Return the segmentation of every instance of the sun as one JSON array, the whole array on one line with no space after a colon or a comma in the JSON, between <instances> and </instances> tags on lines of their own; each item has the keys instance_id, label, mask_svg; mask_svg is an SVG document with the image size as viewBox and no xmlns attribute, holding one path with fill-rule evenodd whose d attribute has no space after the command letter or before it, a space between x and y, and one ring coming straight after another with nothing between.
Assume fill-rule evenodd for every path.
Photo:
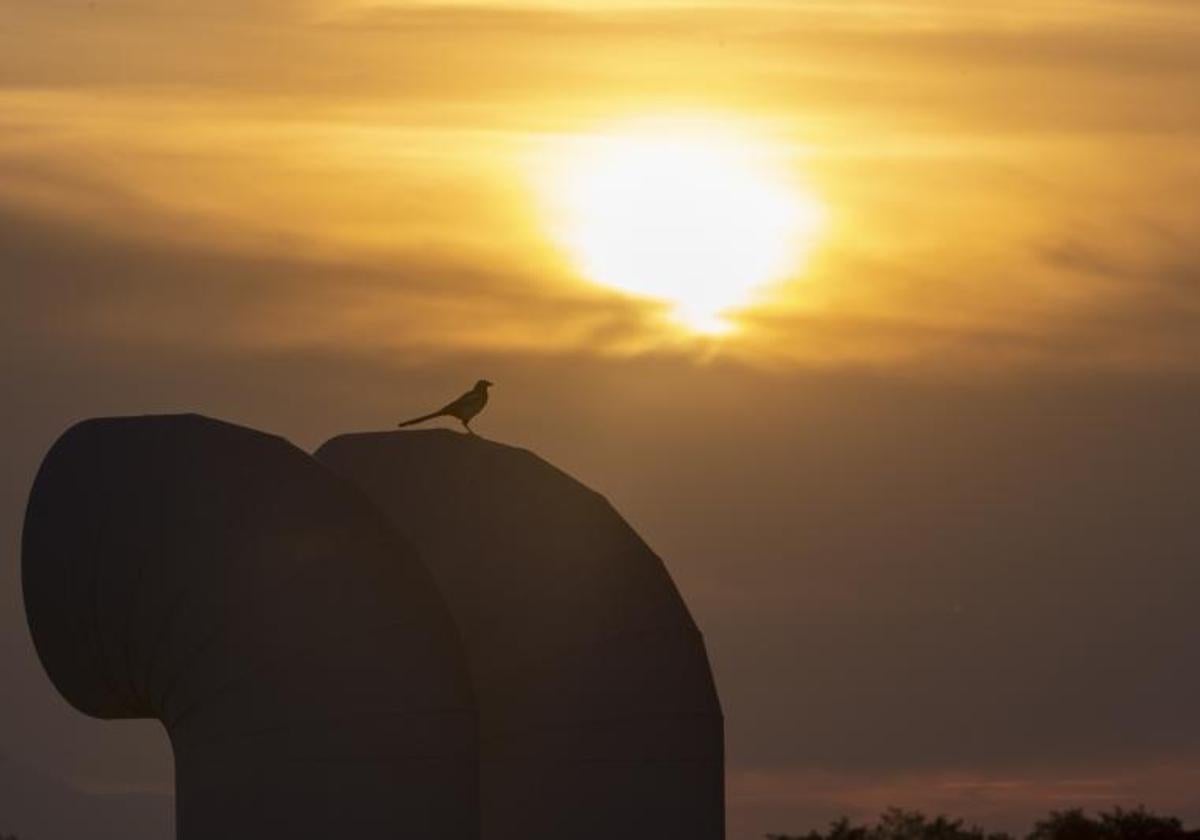
<instances>
[{"instance_id":1,"label":"sun","mask_svg":"<svg viewBox=\"0 0 1200 840\"><path fill-rule=\"evenodd\" d=\"M825 210L814 194L799 182L784 162L785 150L734 124L691 120L649 120L559 140L546 182L551 230L581 274L590 280L625 293L666 303L674 320L691 331L712 334L731 330L730 314L755 302L761 291L799 269L823 225Z\"/></svg>"}]
</instances>

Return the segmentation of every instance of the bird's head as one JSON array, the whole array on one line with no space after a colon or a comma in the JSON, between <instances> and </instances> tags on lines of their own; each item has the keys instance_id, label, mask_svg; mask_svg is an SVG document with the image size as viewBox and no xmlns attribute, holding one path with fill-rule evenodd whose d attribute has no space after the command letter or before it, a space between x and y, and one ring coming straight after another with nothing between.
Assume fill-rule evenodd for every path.
<instances>
[{"instance_id":1,"label":"bird's head","mask_svg":"<svg viewBox=\"0 0 1200 840\"><path fill-rule=\"evenodd\" d=\"M481 379L476 382L475 387L474 385L475 390L479 390L486 391L486 389L493 386L493 383L485 379Z\"/></svg>"}]
</instances>

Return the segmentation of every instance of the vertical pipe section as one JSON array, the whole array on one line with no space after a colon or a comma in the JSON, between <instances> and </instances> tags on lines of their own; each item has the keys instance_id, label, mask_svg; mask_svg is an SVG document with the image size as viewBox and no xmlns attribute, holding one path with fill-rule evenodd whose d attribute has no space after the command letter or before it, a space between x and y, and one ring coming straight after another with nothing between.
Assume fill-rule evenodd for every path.
<instances>
[{"instance_id":1,"label":"vertical pipe section","mask_svg":"<svg viewBox=\"0 0 1200 840\"><path fill-rule=\"evenodd\" d=\"M23 539L23 584L30 629L44 667L63 696L85 714L103 718L156 718L165 725L175 752L178 837L182 840L351 837L477 840L478 826L477 714L461 639L442 597L414 550L356 489L281 438L193 415L91 420L67 430L45 458L30 496Z\"/></svg>"},{"instance_id":2,"label":"vertical pipe section","mask_svg":"<svg viewBox=\"0 0 1200 840\"><path fill-rule=\"evenodd\" d=\"M661 837L718 840L724 836L723 719L702 636L661 561L604 498L527 451L445 431L346 435L322 445L317 458L356 482L416 546L446 598L464 639L480 711L482 834L484 840L657 840Z\"/></svg>"}]
</instances>

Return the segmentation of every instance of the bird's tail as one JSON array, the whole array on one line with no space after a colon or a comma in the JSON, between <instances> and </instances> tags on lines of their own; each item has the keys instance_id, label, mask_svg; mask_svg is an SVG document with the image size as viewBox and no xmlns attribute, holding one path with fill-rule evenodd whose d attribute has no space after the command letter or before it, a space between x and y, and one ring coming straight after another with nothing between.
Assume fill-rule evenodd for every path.
<instances>
[{"instance_id":1,"label":"bird's tail","mask_svg":"<svg viewBox=\"0 0 1200 840\"><path fill-rule=\"evenodd\" d=\"M438 411L429 414L398 423L399 428L407 427L413 425L438 417L443 416L444 412Z\"/></svg>"}]
</instances>

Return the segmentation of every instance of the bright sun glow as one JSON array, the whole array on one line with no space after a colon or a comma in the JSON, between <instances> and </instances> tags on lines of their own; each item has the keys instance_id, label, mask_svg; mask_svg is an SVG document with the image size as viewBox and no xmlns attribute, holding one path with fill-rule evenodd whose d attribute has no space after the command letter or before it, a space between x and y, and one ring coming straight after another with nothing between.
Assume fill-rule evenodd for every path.
<instances>
[{"instance_id":1,"label":"bright sun glow","mask_svg":"<svg viewBox=\"0 0 1200 840\"><path fill-rule=\"evenodd\" d=\"M754 302L757 293L799 269L825 219L822 205L787 171L780 149L735 128L690 122L659 122L632 125L567 140L565 149L557 149L548 186L555 234L586 278L617 290L668 303L676 320L695 332L720 333L731 328L727 315Z\"/></svg>"}]
</instances>

